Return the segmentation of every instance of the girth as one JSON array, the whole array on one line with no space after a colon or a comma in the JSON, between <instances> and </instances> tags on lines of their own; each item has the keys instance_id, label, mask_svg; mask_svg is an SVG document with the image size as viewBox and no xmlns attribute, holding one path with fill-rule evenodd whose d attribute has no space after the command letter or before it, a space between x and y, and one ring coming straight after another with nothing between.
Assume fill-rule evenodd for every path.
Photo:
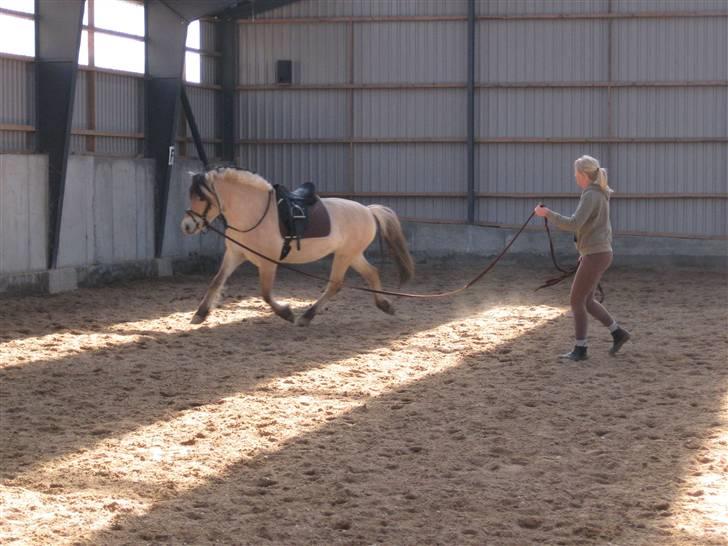
<instances>
[{"instance_id":1,"label":"girth","mask_svg":"<svg viewBox=\"0 0 728 546\"><path fill-rule=\"evenodd\" d=\"M324 205L316 194L315 185L311 182L307 182L293 191L289 191L282 185L275 185L276 199L278 211L280 233L284 240L279 260L285 259L290 252L292 242L295 241L297 250L301 250L301 240L308 238L325 237L330 234L330 217Z\"/></svg>"}]
</instances>

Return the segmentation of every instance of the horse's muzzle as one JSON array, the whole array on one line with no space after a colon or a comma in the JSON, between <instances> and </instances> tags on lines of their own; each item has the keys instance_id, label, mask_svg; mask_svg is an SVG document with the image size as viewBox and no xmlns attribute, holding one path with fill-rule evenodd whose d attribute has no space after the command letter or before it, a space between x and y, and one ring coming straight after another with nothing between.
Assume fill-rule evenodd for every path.
<instances>
[{"instance_id":1,"label":"horse's muzzle","mask_svg":"<svg viewBox=\"0 0 728 546\"><path fill-rule=\"evenodd\" d=\"M191 216L186 214L183 218L180 225L182 232L188 235L193 235L201 231L203 227L202 223L201 223Z\"/></svg>"}]
</instances>

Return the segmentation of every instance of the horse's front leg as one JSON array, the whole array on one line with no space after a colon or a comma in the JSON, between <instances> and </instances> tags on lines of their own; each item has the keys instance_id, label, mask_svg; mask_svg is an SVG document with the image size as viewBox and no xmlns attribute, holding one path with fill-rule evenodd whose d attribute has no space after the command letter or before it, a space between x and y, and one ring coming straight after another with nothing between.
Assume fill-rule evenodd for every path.
<instances>
[{"instance_id":1,"label":"horse's front leg","mask_svg":"<svg viewBox=\"0 0 728 546\"><path fill-rule=\"evenodd\" d=\"M245 261L245 256L239 253L227 250L224 255L220 269L209 286L207 291L204 297L191 321L192 324L200 324L205 320L211 310L216 306L223 287L226 281L236 268Z\"/></svg>"},{"instance_id":2,"label":"horse's front leg","mask_svg":"<svg viewBox=\"0 0 728 546\"><path fill-rule=\"evenodd\" d=\"M307 326L313 319L321 307L331 298L338 293L342 286L346 272L350 266L351 258L335 254L329 281L324 292L318 300L311 306L304 313L295 323L299 326Z\"/></svg>"},{"instance_id":3,"label":"horse's front leg","mask_svg":"<svg viewBox=\"0 0 728 546\"><path fill-rule=\"evenodd\" d=\"M262 297L266 303L268 303L275 313L282 318L290 322L294 322L295 317L289 305L285 304L280 304L272 298L272 290L275 279L277 268L276 264L264 263L259 266L259 274Z\"/></svg>"}]
</instances>

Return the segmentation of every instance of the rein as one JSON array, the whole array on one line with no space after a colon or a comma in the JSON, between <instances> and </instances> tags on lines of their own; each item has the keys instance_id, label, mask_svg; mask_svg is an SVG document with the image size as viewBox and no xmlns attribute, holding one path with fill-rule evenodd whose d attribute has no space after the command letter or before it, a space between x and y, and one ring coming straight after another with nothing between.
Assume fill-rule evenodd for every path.
<instances>
[{"instance_id":1,"label":"rein","mask_svg":"<svg viewBox=\"0 0 728 546\"><path fill-rule=\"evenodd\" d=\"M353 286L342 282L342 288L377 294L416 299L429 299L449 297L464 291L474 285L490 272L507 252L536 213L532 212L528 218L521 226L515 235L495 258L472 279L460 288L444 292L427 294L417 294L397 291L379 290L358 286ZM321 277L280 262L265 255L232 238L222 231L211 225L206 218L196 215L201 218L205 227L253 254L283 268L313 279L325 282L330 282L328 278ZM193 211L188 211L195 215Z\"/></svg>"},{"instance_id":2,"label":"rein","mask_svg":"<svg viewBox=\"0 0 728 546\"><path fill-rule=\"evenodd\" d=\"M579 265L579 262L573 267L569 269L565 269L558 264L555 253L551 232L549 226L548 219L544 216L545 227L549 242L550 257L555 268L562 273L562 275L546 280L544 284L535 289L536 291L547 287L551 287L574 275L578 269ZM597 300L599 303L603 303L605 296L601 283L597 283L597 291L598 295Z\"/></svg>"}]
</instances>

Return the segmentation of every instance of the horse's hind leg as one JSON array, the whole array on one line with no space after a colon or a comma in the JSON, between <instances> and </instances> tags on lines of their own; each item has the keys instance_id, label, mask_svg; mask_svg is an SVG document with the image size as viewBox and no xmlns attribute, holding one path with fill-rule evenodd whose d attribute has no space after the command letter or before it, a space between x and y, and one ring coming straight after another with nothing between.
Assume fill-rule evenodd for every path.
<instances>
[{"instance_id":1,"label":"horse's hind leg","mask_svg":"<svg viewBox=\"0 0 728 546\"><path fill-rule=\"evenodd\" d=\"M370 288L380 291L382 287L378 270L370 263L367 260L363 254L354 259L351 265L366 281ZM374 294L375 303L377 307L386 313L390 314L394 314L394 308L390 300L379 294Z\"/></svg>"},{"instance_id":2,"label":"horse's hind leg","mask_svg":"<svg viewBox=\"0 0 728 546\"><path fill-rule=\"evenodd\" d=\"M231 252L229 250L225 252L222 263L218 272L209 286L207 291L204 297L191 321L192 325L201 323L205 320L209 313L216 305L223 287L226 281L236 268L246 260L243 254Z\"/></svg>"},{"instance_id":3,"label":"horse's hind leg","mask_svg":"<svg viewBox=\"0 0 728 546\"><path fill-rule=\"evenodd\" d=\"M289 305L283 305L278 303L272 296L272 288L274 283L277 266L274 264L264 263L259 266L259 276L262 296L265 302L269 304L275 313L282 318L290 322L294 322L295 318L293 313Z\"/></svg>"},{"instance_id":4,"label":"horse's hind leg","mask_svg":"<svg viewBox=\"0 0 728 546\"><path fill-rule=\"evenodd\" d=\"M299 326L307 326L313 319L320 308L341 289L346 272L351 262L350 256L345 258L335 253L329 281L324 292L318 300L305 311L305 313L295 322Z\"/></svg>"}]
</instances>

